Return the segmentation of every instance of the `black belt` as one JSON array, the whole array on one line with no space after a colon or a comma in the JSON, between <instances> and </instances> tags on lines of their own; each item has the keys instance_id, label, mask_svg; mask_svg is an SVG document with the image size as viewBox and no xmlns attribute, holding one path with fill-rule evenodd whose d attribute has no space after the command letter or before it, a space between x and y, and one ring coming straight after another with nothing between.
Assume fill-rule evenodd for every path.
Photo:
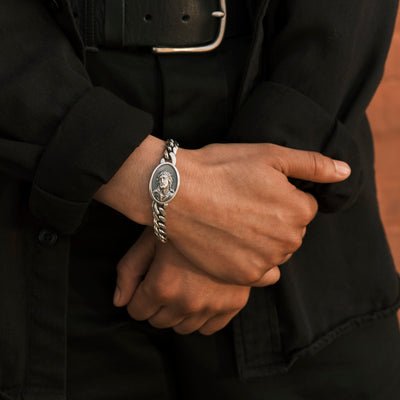
<instances>
[{"instance_id":1,"label":"black belt","mask_svg":"<svg viewBox=\"0 0 400 400\"><path fill-rule=\"evenodd\" d=\"M71 0L84 42L87 48L95 49L100 47L113 48L160 47L165 48L197 48L192 50L197 52L199 47L214 45L220 38L221 29L224 28L225 38L251 33L251 24L245 0L226 0L226 17L221 7L225 1L218 0Z\"/></svg>"}]
</instances>

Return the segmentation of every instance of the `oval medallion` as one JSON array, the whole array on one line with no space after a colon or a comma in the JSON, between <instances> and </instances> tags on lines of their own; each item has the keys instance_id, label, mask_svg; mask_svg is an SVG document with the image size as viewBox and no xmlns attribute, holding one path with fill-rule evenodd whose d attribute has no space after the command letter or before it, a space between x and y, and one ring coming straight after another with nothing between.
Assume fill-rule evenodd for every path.
<instances>
[{"instance_id":1,"label":"oval medallion","mask_svg":"<svg viewBox=\"0 0 400 400\"><path fill-rule=\"evenodd\" d=\"M154 201L161 204L165 204L169 202L174 198L178 191L180 182L179 173L176 167L171 163L167 162L163 162L156 167L153 172L150 179L149 186L149 191L151 196Z\"/></svg>"}]
</instances>

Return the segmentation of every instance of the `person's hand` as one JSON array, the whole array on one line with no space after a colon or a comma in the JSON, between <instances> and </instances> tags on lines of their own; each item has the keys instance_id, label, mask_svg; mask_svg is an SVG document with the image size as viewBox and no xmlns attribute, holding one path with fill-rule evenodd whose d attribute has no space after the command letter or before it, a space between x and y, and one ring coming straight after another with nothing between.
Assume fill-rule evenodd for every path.
<instances>
[{"instance_id":1,"label":"person's hand","mask_svg":"<svg viewBox=\"0 0 400 400\"><path fill-rule=\"evenodd\" d=\"M350 175L349 165L314 152L301 151L270 144L213 144L197 150L178 149L177 166L181 176L180 190L168 207L166 217L167 235L176 249L198 268L215 277L230 283L252 286L264 286L264 275L272 268L285 263L301 245L306 228L317 212L317 203L313 196L298 189L288 181L288 177L322 183L340 182ZM164 142L149 135L146 140L137 148L111 180L100 188L95 198L122 213L134 221L149 226L153 225L151 201L148 184L152 170L158 164L165 147Z\"/></svg>"},{"instance_id":2,"label":"person's hand","mask_svg":"<svg viewBox=\"0 0 400 400\"><path fill-rule=\"evenodd\" d=\"M114 304L119 307L127 305L127 309L132 318L139 320L147 320L153 326L157 328L173 328L178 334L187 334L196 331L206 335L211 334L223 328L247 303L250 287L233 285L217 281L194 266L186 259L168 242L164 244L157 241L150 229L147 229L140 238L131 248L119 263L117 267L118 274L116 291L114 298ZM274 284L279 280L280 272L278 268L269 271L269 284Z\"/></svg>"},{"instance_id":3,"label":"person's hand","mask_svg":"<svg viewBox=\"0 0 400 400\"><path fill-rule=\"evenodd\" d=\"M296 150L269 144L214 144L195 151L181 150L177 157L177 166L181 176L180 190L167 209L167 235L177 249L189 260L199 268L215 277L227 282L252 286L264 286L264 275L272 268L287 261L301 245L307 226L315 216L318 208L317 203L313 196L298 189L288 181L288 177L323 183L336 182L346 179L351 172L347 164L333 160L318 153Z\"/></svg>"}]
</instances>

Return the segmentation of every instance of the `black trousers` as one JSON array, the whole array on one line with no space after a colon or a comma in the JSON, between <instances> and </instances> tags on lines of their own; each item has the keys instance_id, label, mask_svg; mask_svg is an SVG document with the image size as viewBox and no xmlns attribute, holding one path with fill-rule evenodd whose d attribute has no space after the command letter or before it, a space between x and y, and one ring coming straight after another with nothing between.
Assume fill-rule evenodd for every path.
<instances>
[{"instance_id":1,"label":"black trousers","mask_svg":"<svg viewBox=\"0 0 400 400\"><path fill-rule=\"evenodd\" d=\"M353 399L396 400L400 399L400 336L397 320L395 316L372 322L345 335L314 356L302 359L286 374L244 381L240 381L237 374L230 326L211 336L203 336L196 333L186 336L179 336L170 329L160 330L151 327L148 323L131 320L124 310L117 310L112 308L112 281L108 291L98 292L99 297L92 292L91 301L82 301L87 296L74 289L70 293L70 312L68 330L67 398L71 400L201 400L207 399L258 400L265 399L288 400L311 399L338 400Z\"/></svg>"},{"instance_id":2,"label":"black trousers","mask_svg":"<svg viewBox=\"0 0 400 400\"><path fill-rule=\"evenodd\" d=\"M230 326L209 338L196 333L186 336L179 336L169 329L163 330L154 329L146 322L133 321L124 309L116 309L112 304L116 276L115 265L137 238L142 228L110 209L94 202L90 208L85 226L73 238L71 247L68 328L67 388L69 400L112 400L177 399L192 400L209 398L228 399L355 399L398 400L400 396L400 335L395 317L374 322L343 337L315 356L299 361L288 374L245 381L238 380ZM223 132L229 124L242 65L248 44L248 38L242 37L227 40L218 51L205 55L162 56L158 57L148 54L131 54L110 50L88 55L88 69L94 83L105 86L133 104L153 113L156 122L154 134L160 137L173 137L188 147L197 147L212 141L223 140Z\"/></svg>"}]
</instances>

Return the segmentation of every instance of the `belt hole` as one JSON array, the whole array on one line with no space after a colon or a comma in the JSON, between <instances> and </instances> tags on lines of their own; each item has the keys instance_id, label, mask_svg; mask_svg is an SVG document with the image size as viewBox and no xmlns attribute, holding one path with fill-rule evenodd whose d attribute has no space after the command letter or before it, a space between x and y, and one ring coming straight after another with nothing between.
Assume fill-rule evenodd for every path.
<instances>
[{"instance_id":1,"label":"belt hole","mask_svg":"<svg viewBox=\"0 0 400 400\"><path fill-rule=\"evenodd\" d=\"M190 19L190 15L186 14L182 16L182 21L184 22L188 22Z\"/></svg>"},{"instance_id":2,"label":"belt hole","mask_svg":"<svg viewBox=\"0 0 400 400\"><path fill-rule=\"evenodd\" d=\"M144 21L148 23L152 22L152 15L148 14L147 13L144 17Z\"/></svg>"}]
</instances>

